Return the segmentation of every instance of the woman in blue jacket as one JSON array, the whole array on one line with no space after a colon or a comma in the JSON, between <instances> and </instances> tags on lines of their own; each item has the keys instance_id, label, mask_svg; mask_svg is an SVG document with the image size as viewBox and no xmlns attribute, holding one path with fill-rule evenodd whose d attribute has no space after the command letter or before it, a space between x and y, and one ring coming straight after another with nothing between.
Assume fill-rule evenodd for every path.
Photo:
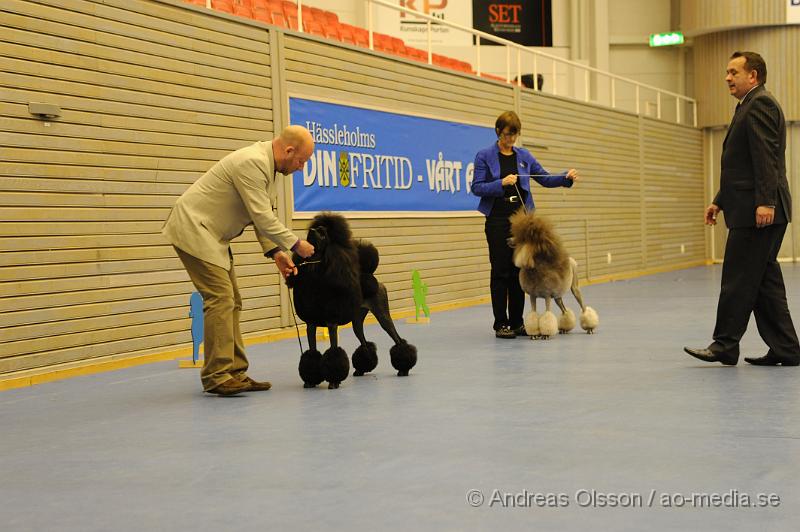
<instances>
[{"instance_id":1,"label":"woman in blue jacket","mask_svg":"<svg viewBox=\"0 0 800 532\"><path fill-rule=\"evenodd\" d=\"M579 175L574 168L562 174L551 175L542 167L528 150L514 146L521 130L521 121L514 111L506 111L497 118L495 128L498 141L477 153L475 160L473 181L471 187L472 193L481 198L478 210L486 216L485 231L488 244L491 269L490 288L494 320L493 328L497 338L512 338L525 334L523 316L525 297L519 283L519 270L513 263L512 250L507 243L510 233L509 217L524 203L528 211L535 209L528 176L544 187L571 187Z\"/></svg>"}]
</instances>

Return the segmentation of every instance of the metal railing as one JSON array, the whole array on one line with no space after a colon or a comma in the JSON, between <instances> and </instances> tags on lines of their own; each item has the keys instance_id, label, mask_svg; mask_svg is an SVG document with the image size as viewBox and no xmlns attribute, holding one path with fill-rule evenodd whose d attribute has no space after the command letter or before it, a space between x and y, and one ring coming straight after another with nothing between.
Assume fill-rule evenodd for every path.
<instances>
[{"instance_id":1,"label":"metal railing","mask_svg":"<svg viewBox=\"0 0 800 532\"><path fill-rule=\"evenodd\" d=\"M365 0L367 4L367 27L369 34L369 48L374 51L374 5L386 7L426 21L427 31L427 63L433 65L433 55L431 33L432 25L443 25L472 35L474 39L475 69L478 76L482 75L481 54L481 39L492 41L506 47L505 78L506 83L512 83L512 62L516 73L513 82L522 87L523 57L530 58L532 77L535 84L539 74L548 74L547 67L549 62L550 85L552 94L607 106L616 109L632 103L634 112L638 115L651 115L662 121L667 111L664 100L674 100L674 122L679 123L689 123L697 127L697 102L692 98L536 50L530 49L508 40L468 27L441 19L382 0ZM631 98L619 97L626 89L633 92ZM642 100L642 96L655 94L655 100ZM559 77L567 82L563 88L559 87ZM608 80L606 89L601 84L600 79ZM303 11L299 8L301 0L297 0L299 14ZM302 32L302 19L298 26ZM690 108L687 114L686 105ZM688 121L684 118L688 114Z\"/></svg>"},{"instance_id":2,"label":"metal railing","mask_svg":"<svg viewBox=\"0 0 800 532\"><path fill-rule=\"evenodd\" d=\"M367 4L367 26L370 50L375 50L374 33L374 5L385 7L426 21L426 38L427 64L433 65L432 25L446 26L469 34L473 37L474 47L475 73L479 76L489 73L482 70L481 56L482 52L481 39L492 41L505 47L505 82L522 86L523 57L531 59L531 76L536 87L539 74L550 76L549 92L555 95L620 109L631 106L628 110L640 115L653 116L660 120L666 120L665 115L674 113L674 121L679 124L690 123L697 128L697 103L695 99L546 53L531 49L503 38L394 4L386 0L364 0ZM297 31L303 32L303 17L302 0L296 0L298 23ZM674 99L674 109L668 109L663 101ZM645 94L654 96L656 100L642 99ZM206 0L206 7L211 8L212 0ZM607 80L607 87L600 83L601 78ZM516 74L512 82L512 63ZM630 97L619 96L627 90ZM560 78L565 82L562 88L559 84ZM512 62L512 53L515 58ZM688 119L683 118L688 114Z\"/></svg>"}]
</instances>

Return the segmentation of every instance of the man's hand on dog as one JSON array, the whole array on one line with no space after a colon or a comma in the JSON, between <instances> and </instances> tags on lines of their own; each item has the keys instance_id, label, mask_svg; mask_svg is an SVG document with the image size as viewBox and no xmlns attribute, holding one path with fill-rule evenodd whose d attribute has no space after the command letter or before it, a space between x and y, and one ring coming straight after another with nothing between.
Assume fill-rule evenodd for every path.
<instances>
[{"instance_id":1,"label":"man's hand on dog","mask_svg":"<svg viewBox=\"0 0 800 532\"><path fill-rule=\"evenodd\" d=\"M313 255L315 250L313 245L307 241L300 239L295 245L292 250L302 257L307 258Z\"/></svg>"},{"instance_id":2,"label":"man's hand on dog","mask_svg":"<svg viewBox=\"0 0 800 532\"><path fill-rule=\"evenodd\" d=\"M288 278L289 275L297 275L297 269L290 256L286 253L281 250L273 255L276 266L281 274L284 278Z\"/></svg>"}]
</instances>

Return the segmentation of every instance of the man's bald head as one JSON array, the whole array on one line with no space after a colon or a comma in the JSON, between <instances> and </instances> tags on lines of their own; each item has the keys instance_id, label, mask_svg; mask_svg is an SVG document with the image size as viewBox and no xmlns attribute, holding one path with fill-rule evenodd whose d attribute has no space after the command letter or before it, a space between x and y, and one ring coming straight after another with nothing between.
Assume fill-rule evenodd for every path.
<instances>
[{"instance_id":1,"label":"man's bald head","mask_svg":"<svg viewBox=\"0 0 800 532\"><path fill-rule=\"evenodd\" d=\"M278 137L274 138L272 144L276 170L284 175L288 175L302 168L313 152L314 148L314 143L313 138L309 131L304 127L297 125L290 125L283 130Z\"/></svg>"},{"instance_id":2,"label":"man's bald head","mask_svg":"<svg viewBox=\"0 0 800 532\"><path fill-rule=\"evenodd\" d=\"M283 143L299 148L303 146L311 146L312 150L314 144L313 139L309 131L305 127L297 125L290 125L282 131L279 137Z\"/></svg>"}]
</instances>

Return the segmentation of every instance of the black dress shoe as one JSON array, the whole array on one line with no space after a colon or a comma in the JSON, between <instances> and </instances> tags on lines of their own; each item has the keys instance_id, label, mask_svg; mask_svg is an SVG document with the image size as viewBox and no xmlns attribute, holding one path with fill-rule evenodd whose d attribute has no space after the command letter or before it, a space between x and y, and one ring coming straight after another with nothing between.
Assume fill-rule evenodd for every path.
<instances>
[{"instance_id":1,"label":"black dress shoe","mask_svg":"<svg viewBox=\"0 0 800 532\"><path fill-rule=\"evenodd\" d=\"M786 361L779 358L771 353L767 353L765 356L757 358L751 357L745 357L745 361L753 365L762 366L775 366L779 365L786 366L796 366L800 365L800 361Z\"/></svg>"},{"instance_id":2,"label":"black dress shoe","mask_svg":"<svg viewBox=\"0 0 800 532\"><path fill-rule=\"evenodd\" d=\"M524 324L519 326L520 327L512 328L512 330L518 338L519 337L526 337L531 336L527 334Z\"/></svg>"},{"instance_id":3,"label":"black dress shoe","mask_svg":"<svg viewBox=\"0 0 800 532\"><path fill-rule=\"evenodd\" d=\"M736 365L738 360L733 359L717 354L706 348L695 348L683 347L684 351L688 354L700 360L707 362L719 362L725 365Z\"/></svg>"}]
</instances>

